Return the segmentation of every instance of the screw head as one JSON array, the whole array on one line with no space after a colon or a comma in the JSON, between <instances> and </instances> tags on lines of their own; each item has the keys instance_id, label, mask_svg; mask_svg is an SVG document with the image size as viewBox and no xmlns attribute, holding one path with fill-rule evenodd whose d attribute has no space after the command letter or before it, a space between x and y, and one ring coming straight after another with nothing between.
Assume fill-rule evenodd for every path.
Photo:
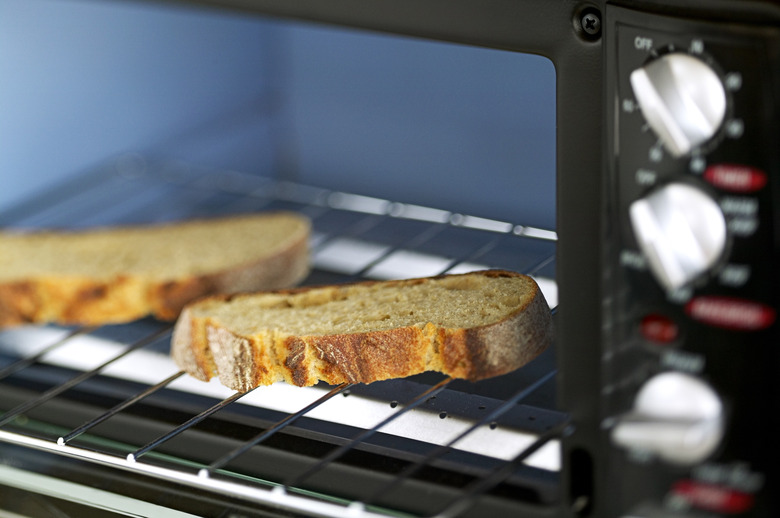
<instances>
[{"instance_id":1,"label":"screw head","mask_svg":"<svg viewBox=\"0 0 780 518\"><path fill-rule=\"evenodd\" d=\"M585 33L591 36L595 36L599 34L601 30L601 21L600 17L596 13L588 12L583 15L581 19L581 23L582 29Z\"/></svg>"}]
</instances>

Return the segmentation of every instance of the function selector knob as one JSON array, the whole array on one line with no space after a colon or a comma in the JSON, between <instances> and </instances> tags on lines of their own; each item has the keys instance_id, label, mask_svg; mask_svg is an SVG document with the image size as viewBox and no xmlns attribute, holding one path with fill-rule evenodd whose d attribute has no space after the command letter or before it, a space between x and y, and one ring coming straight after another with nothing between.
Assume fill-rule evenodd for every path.
<instances>
[{"instance_id":1,"label":"function selector knob","mask_svg":"<svg viewBox=\"0 0 780 518\"><path fill-rule=\"evenodd\" d=\"M723 404L713 389L703 381L690 375L678 372L666 372L657 375L645 383L637 395L632 412L617 418L611 432L611 440L619 446L652 452L667 462L680 465L689 465L703 461L713 453L720 443L724 434Z\"/></svg>"},{"instance_id":2,"label":"function selector knob","mask_svg":"<svg viewBox=\"0 0 780 518\"><path fill-rule=\"evenodd\" d=\"M724 253L727 243L727 224L723 213L715 200L701 189L687 183L675 182L664 185L649 195L633 202L629 208L629 217L639 247L647 259L651 271L662 286L671 291L678 289L713 267Z\"/></svg>"},{"instance_id":3,"label":"function selector knob","mask_svg":"<svg viewBox=\"0 0 780 518\"><path fill-rule=\"evenodd\" d=\"M727 107L727 100L725 88L717 73L701 59L682 52L675 52L663 55L631 73L630 81L634 94L644 116L667 150L675 157L683 156L699 145L704 143L714 136L725 119Z\"/></svg>"}]
</instances>

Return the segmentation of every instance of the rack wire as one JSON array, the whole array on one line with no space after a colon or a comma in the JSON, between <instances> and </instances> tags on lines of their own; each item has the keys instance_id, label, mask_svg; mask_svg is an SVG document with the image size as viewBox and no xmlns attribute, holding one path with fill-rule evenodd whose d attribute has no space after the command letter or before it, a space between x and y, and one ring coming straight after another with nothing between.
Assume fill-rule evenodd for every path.
<instances>
[{"instance_id":1,"label":"rack wire","mask_svg":"<svg viewBox=\"0 0 780 518\"><path fill-rule=\"evenodd\" d=\"M193 404L176 386L188 377L176 369L152 374L152 380L125 382L109 372L126 358L146 349L163 359L172 330L169 324L147 321L120 327L60 329L31 345L20 339L27 330L0 331L0 394L14 395L0 399L0 453L4 443L173 482L252 503L314 516L377 518L402 515L460 516L486 500L501 501L502 495L495 489L518 477L518 471L544 472L528 465L529 458L553 444L572 429L564 413L523 405L549 389L555 376L554 366L523 370L500 397L452 391L458 380L426 377L420 381L379 382L368 387L347 385L310 388L309 400L285 412L265 411L261 420L253 416L264 404L246 409L241 403L261 394L239 393L207 398L209 406L140 440L131 445L97 439L116 420L120 428L136 419L133 409L154 408L156 399L175 401L174 421ZM258 210L287 209L305 213L313 222L312 250L315 269L307 283L338 282L367 278L413 277L493 267L507 268L536 276L555 312L555 233L549 230L382 199L290 183L232 171L200 170L173 162L150 163L136 156L125 156L108 168L56 188L58 195L45 195L0 215L0 225L17 228L60 226L73 228L120 223L139 223ZM270 480L241 469L241 462L284 434L322 440L328 447ZM381 400L386 413L371 426L338 425L339 433L316 431L300 424L333 402L355 394L372 401ZM322 481L338 462L358 454L395 458L392 469L367 483L359 498L335 492L331 483ZM215 433L209 423L231 412L229 423L251 422L206 459L179 459L179 449L165 450L184 435ZM521 448L494 455L462 446L484 430L513 429L518 412L545 417L547 425L515 434L527 438ZM49 359L78 341L107 336L114 345L103 360L87 366L63 365ZM75 426L72 416L38 429L30 422L53 421L50 409L68 399L93 398L115 391L113 404L104 403ZM452 433L430 442L397 430L405 415L416 413L443 423L451 416L463 424ZM425 494L438 494L425 512L394 504L393 493L408 490L415 483L423 485ZM437 479L419 475L432 470L459 475L456 486L430 492ZM437 405L444 398L481 403L473 410L458 412ZM342 471L357 469L351 460ZM302 455L293 447L292 460Z\"/></svg>"}]
</instances>

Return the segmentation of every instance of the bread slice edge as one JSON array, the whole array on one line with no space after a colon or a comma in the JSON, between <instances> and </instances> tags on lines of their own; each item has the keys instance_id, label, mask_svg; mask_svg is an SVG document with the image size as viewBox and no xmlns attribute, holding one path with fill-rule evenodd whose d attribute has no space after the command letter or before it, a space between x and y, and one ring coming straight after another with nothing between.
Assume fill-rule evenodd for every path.
<instances>
[{"instance_id":1,"label":"bread slice edge","mask_svg":"<svg viewBox=\"0 0 780 518\"><path fill-rule=\"evenodd\" d=\"M36 323L53 323L63 325L97 325L127 323L149 315L164 321L174 321L186 304L204 296L221 293L278 289L298 285L310 272L309 242L311 224L304 216L290 212L257 213L258 217L275 217L281 214L297 218L300 224L297 232L272 255L246 261L220 270L202 274L187 274L177 278L162 280L129 274L120 274L107 278L83 276L45 274L32 278L0 282L0 328ZM181 223L192 224L198 220L189 220ZM177 226L176 222L161 225ZM109 228L94 229L103 232Z\"/></svg>"},{"instance_id":2,"label":"bread slice edge","mask_svg":"<svg viewBox=\"0 0 780 518\"><path fill-rule=\"evenodd\" d=\"M170 353L178 366L198 379L206 381L217 375L221 383L234 390L244 392L257 386L282 381L299 386L310 386L322 381L332 385L343 383L369 383L385 379L405 377L428 371L436 371L453 377L475 381L508 373L530 362L546 349L553 339L553 328L550 310L540 288L530 277L503 270L490 270L457 275L521 276L529 280L529 291L522 305L498 321L470 328L447 328L428 322L421 326L408 326L379 331L303 336L286 335L273 330L246 337L207 317L196 317L186 307L175 326ZM275 290L280 294L294 294L322 288L322 286L309 286L287 290ZM425 279L409 279L400 281L362 281L352 285L416 282ZM208 301L230 301L230 296L208 297Z\"/></svg>"}]
</instances>

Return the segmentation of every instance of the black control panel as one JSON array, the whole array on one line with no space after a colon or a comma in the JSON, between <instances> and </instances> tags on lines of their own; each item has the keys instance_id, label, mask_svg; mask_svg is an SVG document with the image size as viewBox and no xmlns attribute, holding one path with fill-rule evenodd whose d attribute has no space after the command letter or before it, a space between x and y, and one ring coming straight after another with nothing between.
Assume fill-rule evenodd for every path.
<instances>
[{"instance_id":1,"label":"black control panel","mask_svg":"<svg viewBox=\"0 0 780 518\"><path fill-rule=\"evenodd\" d=\"M604 291L605 313L602 369L603 430L613 491L619 516L776 516L768 498L778 470L773 424L777 421L780 363L778 327L780 178L780 150L778 135L778 29L725 22L693 21L609 7L605 32L607 93L607 205Z\"/></svg>"}]
</instances>

